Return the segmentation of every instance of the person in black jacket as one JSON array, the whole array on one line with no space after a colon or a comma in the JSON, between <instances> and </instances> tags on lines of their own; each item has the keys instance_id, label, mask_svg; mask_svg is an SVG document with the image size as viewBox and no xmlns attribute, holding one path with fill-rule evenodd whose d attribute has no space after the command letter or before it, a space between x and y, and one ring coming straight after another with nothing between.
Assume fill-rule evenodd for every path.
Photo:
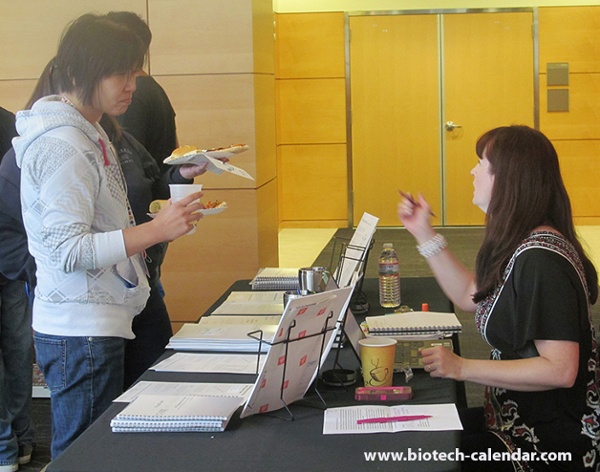
<instances>
[{"instance_id":1,"label":"person in black jacket","mask_svg":"<svg viewBox=\"0 0 600 472\"><path fill-rule=\"evenodd\" d=\"M16 164L14 151L11 146L0 161L0 229L2 236L2 243L0 247L0 274L7 279L21 281L27 283L31 293L35 283L35 263L27 248L27 241L21 213L20 190L20 170Z\"/></svg>"},{"instance_id":2,"label":"person in black jacket","mask_svg":"<svg viewBox=\"0 0 600 472\"><path fill-rule=\"evenodd\" d=\"M18 170L13 160L14 169L7 162L1 161L0 168L3 174L0 178L0 228L2 243L0 247L0 472L16 471L19 464L25 464L30 461L33 448L35 433L31 418L32 367L33 363L33 341L31 331L31 311L26 289L26 282L35 282L35 265L29 259L26 240L23 236L25 232L20 214L19 179L19 171L16 176L16 188L11 182L15 177L13 170ZM0 159L11 146L11 139L17 135L15 128L15 115L0 107ZM6 268L12 265L20 268L15 274Z\"/></svg>"},{"instance_id":3,"label":"person in black jacket","mask_svg":"<svg viewBox=\"0 0 600 472\"><path fill-rule=\"evenodd\" d=\"M159 165L160 169L164 171L168 165L163 163L164 159L170 156L173 150L179 146L176 129L176 114L168 96L162 86L149 74L141 73L136 80L136 90L133 95L132 102L125 113L117 118L123 129L129 133L145 147ZM128 11L115 11L107 13L107 17L133 31L149 49L152 38L152 34L147 24L138 14Z\"/></svg>"},{"instance_id":4,"label":"person in black jacket","mask_svg":"<svg viewBox=\"0 0 600 472\"><path fill-rule=\"evenodd\" d=\"M17 134L15 127L15 118L14 114L4 108L0 107L0 158L12 147L11 140L13 136L14 138Z\"/></svg>"}]
</instances>

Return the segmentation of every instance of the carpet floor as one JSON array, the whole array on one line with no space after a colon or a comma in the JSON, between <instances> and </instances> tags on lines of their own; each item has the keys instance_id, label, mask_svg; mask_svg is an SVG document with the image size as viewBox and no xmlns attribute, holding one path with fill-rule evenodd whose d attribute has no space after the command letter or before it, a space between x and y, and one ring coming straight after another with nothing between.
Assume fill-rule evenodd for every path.
<instances>
[{"instance_id":1,"label":"carpet floor","mask_svg":"<svg viewBox=\"0 0 600 472\"><path fill-rule=\"evenodd\" d=\"M19 467L19 472L40 472L50 461L51 428L50 423L50 398L33 398L32 403L32 419L36 433L35 447L32 455L32 459L30 463Z\"/></svg>"}]
</instances>

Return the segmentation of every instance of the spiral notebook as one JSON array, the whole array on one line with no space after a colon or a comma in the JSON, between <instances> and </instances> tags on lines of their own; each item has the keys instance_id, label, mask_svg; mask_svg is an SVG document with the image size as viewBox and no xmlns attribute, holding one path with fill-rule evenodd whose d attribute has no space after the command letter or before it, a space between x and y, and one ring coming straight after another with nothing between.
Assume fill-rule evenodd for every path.
<instances>
[{"instance_id":1,"label":"spiral notebook","mask_svg":"<svg viewBox=\"0 0 600 472\"><path fill-rule=\"evenodd\" d=\"M460 322L454 313L422 311L409 312L370 317L365 317L369 335L406 335L451 334L461 332L462 326Z\"/></svg>"},{"instance_id":2,"label":"spiral notebook","mask_svg":"<svg viewBox=\"0 0 600 472\"><path fill-rule=\"evenodd\" d=\"M252 290L299 290L299 281L298 268L276 268L268 267L266 268L261 268L250 283Z\"/></svg>"},{"instance_id":3,"label":"spiral notebook","mask_svg":"<svg viewBox=\"0 0 600 472\"><path fill-rule=\"evenodd\" d=\"M163 431L176 432L220 432L224 431L231 417L245 399L238 397L216 396L173 395L146 395L142 394L136 398L117 415L111 421L112 432L159 432Z\"/></svg>"},{"instance_id":4,"label":"spiral notebook","mask_svg":"<svg viewBox=\"0 0 600 472\"><path fill-rule=\"evenodd\" d=\"M205 323L202 317L199 323L186 323L171 338L166 348L182 351L227 352L242 352L257 353L260 347L261 352L267 352L270 346L266 343L258 341L262 332L263 341L270 341L277 330L277 324L233 324L226 322L220 324L218 320ZM252 332L256 332L255 338L248 335Z\"/></svg>"}]
</instances>

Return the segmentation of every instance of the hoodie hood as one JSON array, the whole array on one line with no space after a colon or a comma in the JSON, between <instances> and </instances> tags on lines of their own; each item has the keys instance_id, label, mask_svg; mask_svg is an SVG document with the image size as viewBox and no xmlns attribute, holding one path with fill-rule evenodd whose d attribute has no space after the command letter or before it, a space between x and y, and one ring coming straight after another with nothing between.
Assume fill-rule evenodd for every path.
<instances>
[{"instance_id":1,"label":"hoodie hood","mask_svg":"<svg viewBox=\"0 0 600 472\"><path fill-rule=\"evenodd\" d=\"M61 96L53 95L42 98L35 103L31 110L24 110L16 113L16 128L19 136L14 138L12 142L15 152L17 165L21 168L24 155L29 147L41 136L58 128L65 127L73 127L82 131L94 142L98 143L100 138L105 139L96 128L88 121L74 108L63 101Z\"/></svg>"}]
</instances>

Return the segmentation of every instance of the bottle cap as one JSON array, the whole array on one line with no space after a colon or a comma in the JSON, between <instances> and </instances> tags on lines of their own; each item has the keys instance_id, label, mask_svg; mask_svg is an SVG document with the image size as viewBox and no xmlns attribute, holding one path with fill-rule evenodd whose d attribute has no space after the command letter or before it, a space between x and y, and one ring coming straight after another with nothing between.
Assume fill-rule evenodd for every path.
<instances>
[{"instance_id":1,"label":"bottle cap","mask_svg":"<svg viewBox=\"0 0 600 472\"><path fill-rule=\"evenodd\" d=\"M391 243L384 243L383 246L384 248L388 248L393 247L393 244Z\"/></svg>"},{"instance_id":2,"label":"bottle cap","mask_svg":"<svg viewBox=\"0 0 600 472\"><path fill-rule=\"evenodd\" d=\"M429 311L429 307L428 303L422 303L421 310L422 311Z\"/></svg>"}]
</instances>

